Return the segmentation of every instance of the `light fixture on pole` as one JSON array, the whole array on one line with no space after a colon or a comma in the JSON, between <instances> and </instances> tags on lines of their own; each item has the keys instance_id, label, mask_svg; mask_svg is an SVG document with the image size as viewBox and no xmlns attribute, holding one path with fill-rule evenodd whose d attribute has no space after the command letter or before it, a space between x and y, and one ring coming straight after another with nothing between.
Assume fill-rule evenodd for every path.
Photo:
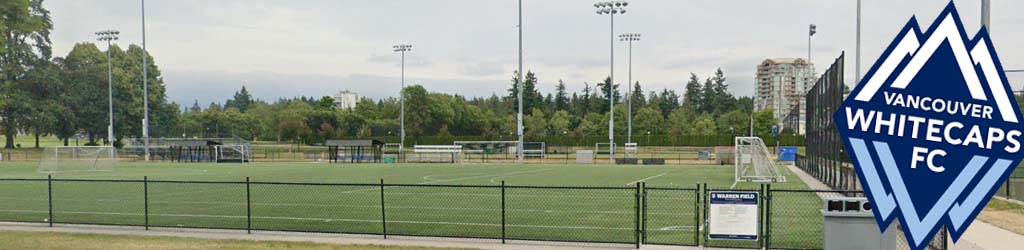
<instances>
[{"instance_id":1,"label":"light fixture on pole","mask_svg":"<svg viewBox=\"0 0 1024 250\"><path fill-rule=\"evenodd\" d=\"M107 130L108 134L107 138L110 145L113 145L115 136L114 135L113 107L112 98L112 63L111 52L112 42L118 40L119 31L113 30L105 30L94 33L98 36L97 40L102 41L107 43L108 75L108 94L109 116L109 121Z\"/></svg>"},{"instance_id":2,"label":"light fixture on pole","mask_svg":"<svg viewBox=\"0 0 1024 250\"><path fill-rule=\"evenodd\" d=\"M807 63L809 67L811 64L811 50L812 52L811 45L811 39L816 33L816 28L817 28L815 24L810 24L809 27L808 40L808 44Z\"/></svg>"},{"instance_id":3,"label":"light fixture on pole","mask_svg":"<svg viewBox=\"0 0 1024 250\"><path fill-rule=\"evenodd\" d=\"M145 0L141 0L142 33L142 53L143 51L142 60L144 96L144 111L143 126L144 148L144 159L147 163L150 159L149 138L149 126L148 87L148 64L147 59L149 55L146 46L145 17Z\"/></svg>"},{"instance_id":4,"label":"light fixture on pole","mask_svg":"<svg viewBox=\"0 0 1024 250\"><path fill-rule=\"evenodd\" d=\"M610 144L609 159L614 162L614 150L615 146L614 133L614 111L615 95L614 62L614 16L617 14L625 14L626 12L625 8L629 4L625 1L606 1L593 4L597 9L596 14L601 15L606 14L610 16L610 73L608 86L609 90L609 141Z\"/></svg>"},{"instance_id":5,"label":"light fixture on pole","mask_svg":"<svg viewBox=\"0 0 1024 250\"><path fill-rule=\"evenodd\" d=\"M627 98L627 128L627 143L632 143L631 136L632 138L632 105L633 95L632 91L634 82L632 80L632 46L634 41L639 41L641 35L637 33L627 33L619 35L620 41L628 42L629 46L628 61L628 82L626 98Z\"/></svg>"},{"instance_id":6,"label":"light fixture on pole","mask_svg":"<svg viewBox=\"0 0 1024 250\"><path fill-rule=\"evenodd\" d=\"M401 44L401 45L393 45L394 52L401 52L401 80L400 101L400 137L399 154L401 154L404 148L405 140L404 113L404 87L405 89L404 78L405 53L411 51L412 45Z\"/></svg>"}]
</instances>

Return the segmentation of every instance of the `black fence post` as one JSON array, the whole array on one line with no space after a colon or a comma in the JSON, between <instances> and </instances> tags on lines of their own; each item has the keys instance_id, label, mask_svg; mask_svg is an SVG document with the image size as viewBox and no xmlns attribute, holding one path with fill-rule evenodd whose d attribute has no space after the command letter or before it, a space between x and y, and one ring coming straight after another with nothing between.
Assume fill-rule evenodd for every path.
<instances>
[{"instance_id":1,"label":"black fence post","mask_svg":"<svg viewBox=\"0 0 1024 250\"><path fill-rule=\"evenodd\" d=\"M765 238L765 249L771 249L771 234L772 230L771 225L771 216L773 199L772 194L771 188L771 184L767 184L765 194L766 205L765 206L766 211L765 214L766 219L765 220L765 232L764 230Z\"/></svg>"},{"instance_id":2,"label":"black fence post","mask_svg":"<svg viewBox=\"0 0 1024 250\"><path fill-rule=\"evenodd\" d=\"M53 210L52 179L52 175L48 175L48 180L47 178L48 184L48 201L49 205L48 212L48 217L47 222L48 220L49 227L53 227Z\"/></svg>"},{"instance_id":3,"label":"black fence post","mask_svg":"<svg viewBox=\"0 0 1024 250\"><path fill-rule=\"evenodd\" d=\"M148 176L144 176L143 184L144 188L144 212L145 230L149 230L149 218L148 187Z\"/></svg>"},{"instance_id":4,"label":"black fence post","mask_svg":"<svg viewBox=\"0 0 1024 250\"><path fill-rule=\"evenodd\" d=\"M762 216L759 216L759 220L760 225L758 228L759 232L757 233L762 236L760 242L762 249L766 249L766 239L764 227L767 225L765 223L767 215L765 215L767 212L767 206L765 200L766 199L765 194L765 184L760 184L759 190L760 194L761 212Z\"/></svg>"},{"instance_id":5,"label":"black fence post","mask_svg":"<svg viewBox=\"0 0 1024 250\"><path fill-rule=\"evenodd\" d=\"M636 249L640 249L640 196L641 182L637 182L635 185L635 193L634 198L635 198L634 208L635 210L634 217L635 231L634 229L635 245Z\"/></svg>"},{"instance_id":6,"label":"black fence post","mask_svg":"<svg viewBox=\"0 0 1024 250\"><path fill-rule=\"evenodd\" d=\"M703 220L699 226L704 226L703 229L702 238L704 242L704 246L706 247L707 243L707 236L708 230L706 226L707 222L707 220L708 206L703 202L706 202L702 200L702 209L703 217L702 215ZM706 182L702 184L703 188L702 189L702 197L703 197L707 198L709 193Z\"/></svg>"},{"instance_id":7,"label":"black fence post","mask_svg":"<svg viewBox=\"0 0 1024 250\"><path fill-rule=\"evenodd\" d=\"M641 243L646 243L648 229L647 228L648 207L647 200L647 195L646 182L641 182L641 190L642 194L641 201L642 208L641 219L642 224L641 225L641 230L642 234Z\"/></svg>"},{"instance_id":8,"label":"black fence post","mask_svg":"<svg viewBox=\"0 0 1024 250\"><path fill-rule=\"evenodd\" d=\"M505 182L503 179L501 182L501 224L502 222L501 228L501 232L502 244L506 244L506 191Z\"/></svg>"},{"instance_id":9,"label":"black fence post","mask_svg":"<svg viewBox=\"0 0 1024 250\"><path fill-rule=\"evenodd\" d=\"M384 180L380 178L380 194L381 210L382 228L383 236L386 240L387 238L386 216L385 207L384 184Z\"/></svg>"},{"instance_id":10,"label":"black fence post","mask_svg":"<svg viewBox=\"0 0 1024 250\"><path fill-rule=\"evenodd\" d=\"M695 245L700 245L700 240L699 235L701 226L700 225L700 215L699 211L700 211L699 207L702 199L700 198L702 197L700 193L701 188L701 184L696 184L694 191L695 198L694 207L694 225L696 230L697 230L694 234Z\"/></svg>"},{"instance_id":11,"label":"black fence post","mask_svg":"<svg viewBox=\"0 0 1024 250\"><path fill-rule=\"evenodd\" d=\"M247 234L251 234L251 200L250 181L250 177L246 177L246 191L247 213Z\"/></svg>"}]
</instances>

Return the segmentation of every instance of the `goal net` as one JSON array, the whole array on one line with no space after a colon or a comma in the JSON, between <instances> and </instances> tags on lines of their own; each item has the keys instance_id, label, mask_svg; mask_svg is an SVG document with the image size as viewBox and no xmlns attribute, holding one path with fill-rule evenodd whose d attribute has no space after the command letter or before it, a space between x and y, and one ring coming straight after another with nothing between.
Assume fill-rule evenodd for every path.
<instances>
[{"instance_id":1,"label":"goal net","mask_svg":"<svg viewBox=\"0 0 1024 250\"><path fill-rule=\"evenodd\" d=\"M250 161L251 150L249 144L225 144L215 146L216 162L223 163L246 163Z\"/></svg>"},{"instance_id":2,"label":"goal net","mask_svg":"<svg viewBox=\"0 0 1024 250\"><path fill-rule=\"evenodd\" d=\"M785 182L785 178L779 171L771 157L767 148L762 140L758 137L735 137L735 181L740 182Z\"/></svg>"},{"instance_id":3,"label":"goal net","mask_svg":"<svg viewBox=\"0 0 1024 250\"><path fill-rule=\"evenodd\" d=\"M604 156L612 155L614 154L615 146L617 146L613 143L596 143L595 146L595 151L594 149L595 156L606 155Z\"/></svg>"},{"instance_id":4,"label":"goal net","mask_svg":"<svg viewBox=\"0 0 1024 250\"><path fill-rule=\"evenodd\" d=\"M546 142L524 142L522 146L523 148L523 156L527 158L546 158Z\"/></svg>"},{"instance_id":5,"label":"goal net","mask_svg":"<svg viewBox=\"0 0 1024 250\"><path fill-rule=\"evenodd\" d=\"M87 171L113 171L114 165L118 160L117 152L113 147L107 146L59 146L45 148L39 164L38 171L42 173L86 172Z\"/></svg>"}]
</instances>

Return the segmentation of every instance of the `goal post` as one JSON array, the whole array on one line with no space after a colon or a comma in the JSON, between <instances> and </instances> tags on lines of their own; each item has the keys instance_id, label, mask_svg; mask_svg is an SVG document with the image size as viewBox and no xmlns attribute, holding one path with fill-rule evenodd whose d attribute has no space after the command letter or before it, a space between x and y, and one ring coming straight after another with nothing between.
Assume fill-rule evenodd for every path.
<instances>
[{"instance_id":1,"label":"goal post","mask_svg":"<svg viewBox=\"0 0 1024 250\"><path fill-rule=\"evenodd\" d=\"M215 145L215 156L216 162L221 163L246 163L250 162L251 158L251 149L249 144L225 144L221 145Z\"/></svg>"},{"instance_id":2,"label":"goal post","mask_svg":"<svg viewBox=\"0 0 1024 250\"><path fill-rule=\"evenodd\" d=\"M114 170L114 165L118 160L117 150L113 147L109 146L58 146L45 148L40 161L37 171L41 173L87 172L92 171L110 171Z\"/></svg>"},{"instance_id":3,"label":"goal post","mask_svg":"<svg viewBox=\"0 0 1024 250\"><path fill-rule=\"evenodd\" d=\"M612 143L596 143L595 146L595 154L601 155L605 155L612 154L616 144Z\"/></svg>"},{"instance_id":4,"label":"goal post","mask_svg":"<svg viewBox=\"0 0 1024 250\"><path fill-rule=\"evenodd\" d=\"M546 151L547 147L545 142L524 142L522 147L523 149L523 156L527 158L546 158Z\"/></svg>"},{"instance_id":5,"label":"goal post","mask_svg":"<svg viewBox=\"0 0 1024 250\"><path fill-rule=\"evenodd\" d=\"M758 137L735 137L735 151L734 155L735 169L735 180L738 182L786 182L785 178L781 173L770 155L768 150L762 139Z\"/></svg>"}]
</instances>

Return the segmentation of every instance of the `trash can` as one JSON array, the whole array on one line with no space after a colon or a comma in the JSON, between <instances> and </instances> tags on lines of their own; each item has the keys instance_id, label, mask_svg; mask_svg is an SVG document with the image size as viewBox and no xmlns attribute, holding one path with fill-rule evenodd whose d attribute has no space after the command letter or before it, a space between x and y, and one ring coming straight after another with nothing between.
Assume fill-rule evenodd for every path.
<instances>
[{"instance_id":1,"label":"trash can","mask_svg":"<svg viewBox=\"0 0 1024 250\"><path fill-rule=\"evenodd\" d=\"M798 149L799 148L791 146L788 146L784 147L779 147L777 154L778 154L778 159L781 161L794 161L796 160L796 156Z\"/></svg>"},{"instance_id":2,"label":"trash can","mask_svg":"<svg viewBox=\"0 0 1024 250\"><path fill-rule=\"evenodd\" d=\"M897 232L894 228L881 232L871 211L872 207L866 198L837 198L827 198L822 212L823 218L822 239L823 249L896 249L898 239Z\"/></svg>"}]
</instances>

